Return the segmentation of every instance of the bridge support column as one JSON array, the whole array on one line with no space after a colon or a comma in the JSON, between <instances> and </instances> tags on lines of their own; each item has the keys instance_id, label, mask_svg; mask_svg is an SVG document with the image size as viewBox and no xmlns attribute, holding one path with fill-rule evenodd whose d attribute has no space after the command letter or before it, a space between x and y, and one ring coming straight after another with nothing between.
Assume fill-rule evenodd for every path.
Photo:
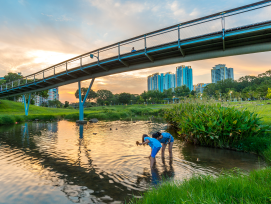
<instances>
[{"instance_id":1,"label":"bridge support column","mask_svg":"<svg viewBox=\"0 0 271 204\"><path fill-rule=\"evenodd\" d=\"M82 102L81 86L81 81L78 82L79 99L79 120L75 122L77 122L83 124L88 122L86 121L84 121L84 105L90 90L94 82L95 78L92 79L86 94Z\"/></svg>"},{"instance_id":2,"label":"bridge support column","mask_svg":"<svg viewBox=\"0 0 271 204\"><path fill-rule=\"evenodd\" d=\"M26 102L25 95L23 95L23 100L25 111L25 115L28 116L29 105L31 100L31 94L30 92L29 97L27 105Z\"/></svg>"}]
</instances>

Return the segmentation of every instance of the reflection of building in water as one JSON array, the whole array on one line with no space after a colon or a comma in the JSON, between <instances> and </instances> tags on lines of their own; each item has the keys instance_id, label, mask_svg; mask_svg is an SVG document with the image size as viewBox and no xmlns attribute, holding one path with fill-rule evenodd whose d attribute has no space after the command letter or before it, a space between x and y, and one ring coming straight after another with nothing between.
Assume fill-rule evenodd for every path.
<instances>
[{"instance_id":1,"label":"reflection of building in water","mask_svg":"<svg viewBox=\"0 0 271 204\"><path fill-rule=\"evenodd\" d=\"M50 132L56 133L58 130L58 123L47 123L47 125L48 131L52 131Z\"/></svg>"}]
</instances>

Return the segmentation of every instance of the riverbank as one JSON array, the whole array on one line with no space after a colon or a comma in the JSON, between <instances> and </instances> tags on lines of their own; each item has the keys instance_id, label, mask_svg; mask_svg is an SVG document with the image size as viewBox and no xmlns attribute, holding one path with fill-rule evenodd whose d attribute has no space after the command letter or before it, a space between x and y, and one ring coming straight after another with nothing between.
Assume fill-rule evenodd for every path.
<instances>
[{"instance_id":1,"label":"riverbank","mask_svg":"<svg viewBox=\"0 0 271 204\"><path fill-rule=\"evenodd\" d=\"M251 171L248 175L241 174L237 169L220 175L216 178L212 176L194 176L190 179L180 182L164 182L159 187L151 189L144 194L142 199L132 199L129 203L137 204L168 203L213 203L213 204L220 203L271 203L271 193L270 189L271 183L271 168L269 167L264 169Z\"/></svg>"},{"instance_id":2,"label":"riverbank","mask_svg":"<svg viewBox=\"0 0 271 204\"><path fill-rule=\"evenodd\" d=\"M192 101L188 100L164 111L165 120L175 128L179 137L188 142L196 145L219 148L223 148L253 153L263 156L268 162L271 162L271 142L270 119L271 105L267 102L243 102L219 103L212 101L196 100Z\"/></svg>"},{"instance_id":3,"label":"riverbank","mask_svg":"<svg viewBox=\"0 0 271 204\"><path fill-rule=\"evenodd\" d=\"M79 110L77 109L51 108L43 107L38 107L30 104L29 111L29 115L25 117L24 109L24 105L21 103L10 101L4 100L0 100L0 125L14 124L25 121L30 121L37 120L48 121L61 119L65 119L74 121L79 119ZM162 110L171 107L171 105L155 104L151 104L147 105L132 105L106 106L102 106L86 108L84 110L84 116L86 120L96 118L99 120L110 120L108 121L117 120L150 120L157 119L162 120L163 118L161 114Z\"/></svg>"}]
</instances>

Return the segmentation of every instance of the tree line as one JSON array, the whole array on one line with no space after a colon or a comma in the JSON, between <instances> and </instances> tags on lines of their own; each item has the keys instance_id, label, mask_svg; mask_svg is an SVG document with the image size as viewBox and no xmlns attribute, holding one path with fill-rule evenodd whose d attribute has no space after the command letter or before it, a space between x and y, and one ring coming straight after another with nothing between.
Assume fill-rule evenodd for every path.
<instances>
[{"instance_id":1,"label":"tree line","mask_svg":"<svg viewBox=\"0 0 271 204\"><path fill-rule=\"evenodd\" d=\"M164 92L161 92L157 90L148 91L144 91L142 94L132 94L124 92L119 94L114 94L109 90L98 90L96 93L94 90L90 90L88 95L87 98L87 102L91 104L92 105L111 105L128 104L132 104L155 103L163 103L166 101L171 100L175 97L178 98L183 97L187 97L190 95L194 95L195 93L194 91L190 91L188 87L186 86L183 86L175 88L175 90L172 89L164 90ZM82 87L81 89L82 101L85 96L87 92L88 88L86 87ZM78 100L79 96L79 88L75 93L75 96Z\"/></svg>"},{"instance_id":2,"label":"tree line","mask_svg":"<svg viewBox=\"0 0 271 204\"><path fill-rule=\"evenodd\" d=\"M124 92L119 94L114 94L109 90L102 89L95 92L94 90L90 90L87 99L87 105L107 105L130 104L157 103L165 103L165 101L171 101L175 99L181 100L181 99L189 97L211 97L217 99L223 99L228 100L236 98L237 99L249 100L271 98L271 75L271 70L270 70L256 76L249 76L249 75L242 77L237 80L228 79L220 81L216 83L212 83L208 85L204 88L203 94L195 92L194 90L190 91L188 87L184 85L173 89L164 90L163 92L157 91L159 90L145 91L140 94L132 94ZM23 76L15 73L9 73L5 75L3 80L0 80L0 85L23 78ZM59 100L55 100L46 102L40 105L48 107L58 107L56 108L65 107L69 107L69 103L67 100L63 105ZM48 90L45 91L37 92L31 95L31 104L34 104L34 98L36 94L44 98L48 98ZM85 97L88 87L82 87L81 90L82 95L82 99ZM6 98L9 100L18 100L19 96ZM79 96L79 89L75 92L75 96L78 100ZM31 79L27 81L31 84Z\"/></svg>"},{"instance_id":3,"label":"tree line","mask_svg":"<svg viewBox=\"0 0 271 204\"><path fill-rule=\"evenodd\" d=\"M210 97L212 97L216 99L223 98L229 99L232 98L248 100L247 99L253 100L256 99L264 99L268 98L267 93L268 95L268 90L271 86L271 70L269 70L264 73L260 74L257 76L249 76L249 75L242 77L237 80L228 79L207 85L204 89L204 95Z\"/></svg>"}]
</instances>

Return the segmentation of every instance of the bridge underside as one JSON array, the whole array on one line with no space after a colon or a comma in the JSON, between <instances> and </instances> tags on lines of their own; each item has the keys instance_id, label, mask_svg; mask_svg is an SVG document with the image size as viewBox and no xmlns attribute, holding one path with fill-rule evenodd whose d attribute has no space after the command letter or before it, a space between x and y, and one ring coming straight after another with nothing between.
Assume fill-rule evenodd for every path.
<instances>
[{"instance_id":1,"label":"bridge underside","mask_svg":"<svg viewBox=\"0 0 271 204\"><path fill-rule=\"evenodd\" d=\"M56 87L80 81L114 74L124 72L172 64L221 57L239 55L260 52L271 51L271 21L225 30L224 41L222 35L222 31L187 39L180 41L180 45L177 41L161 45L154 47L150 47L146 50L137 50L136 52L101 60L99 64L97 62L74 68L54 75L32 83L27 84L0 92L0 98L3 98L50 89Z\"/></svg>"}]
</instances>

